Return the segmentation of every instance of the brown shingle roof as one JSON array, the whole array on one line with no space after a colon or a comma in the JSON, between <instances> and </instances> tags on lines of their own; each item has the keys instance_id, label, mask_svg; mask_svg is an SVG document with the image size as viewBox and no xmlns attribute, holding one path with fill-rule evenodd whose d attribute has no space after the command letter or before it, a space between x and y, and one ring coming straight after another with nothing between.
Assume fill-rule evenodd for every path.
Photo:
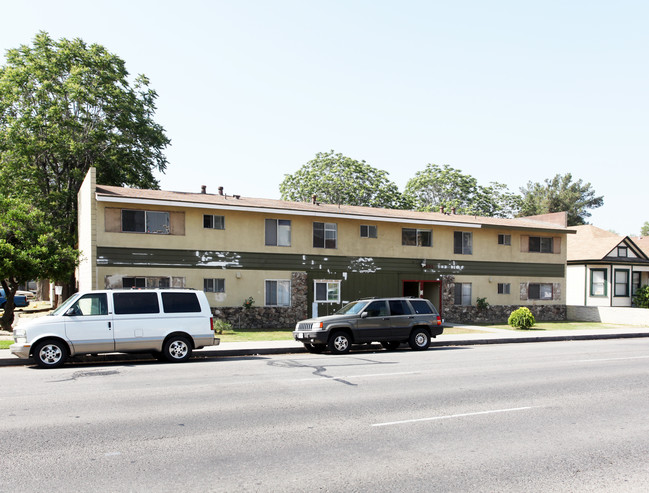
<instances>
[{"instance_id":1,"label":"brown shingle roof","mask_svg":"<svg viewBox=\"0 0 649 493\"><path fill-rule=\"evenodd\" d=\"M573 261L598 260L602 260L616 247L628 239L633 244L643 250L640 255L644 253L647 257L647 251L637 242L637 238L632 238L621 236L609 231L598 228L592 225L584 225L570 228L577 232L575 235L568 235L567 244L567 258L568 262ZM643 258L638 261L644 261Z\"/></svg>"},{"instance_id":2,"label":"brown shingle roof","mask_svg":"<svg viewBox=\"0 0 649 493\"><path fill-rule=\"evenodd\" d=\"M563 227L561 223L565 224L564 213L526 218L500 218L415 211L329 204L314 204L310 202L294 202L271 199L242 197L230 195L210 194L141 189L97 185L96 192L98 200L107 199L141 202L147 200L185 204L195 207L203 204L207 208L225 207L244 210L266 209L286 212L311 213L315 216L320 215L332 215L365 217L413 221L437 221L451 225L462 224L491 227L543 230L566 233L574 233L570 229Z\"/></svg>"}]
</instances>

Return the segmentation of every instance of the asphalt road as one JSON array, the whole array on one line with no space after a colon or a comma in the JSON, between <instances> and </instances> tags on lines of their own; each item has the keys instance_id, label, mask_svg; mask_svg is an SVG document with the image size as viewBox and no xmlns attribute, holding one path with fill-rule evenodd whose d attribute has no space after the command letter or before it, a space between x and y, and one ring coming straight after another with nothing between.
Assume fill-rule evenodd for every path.
<instances>
[{"instance_id":1,"label":"asphalt road","mask_svg":"<svg viewBox=\"0 0 649 493\"><path fill-rule=\"evenodd\" d=\"M305 354L195 360L185 364L127 363L74 365L55 370L39 370L29 366L0 368L3 383L0 401L0 491L266 491L477 491L646 491L649 480L649 340L638 339L434 348L424 352L358 352L343 356Z\"/></svg>"}]
</instances>

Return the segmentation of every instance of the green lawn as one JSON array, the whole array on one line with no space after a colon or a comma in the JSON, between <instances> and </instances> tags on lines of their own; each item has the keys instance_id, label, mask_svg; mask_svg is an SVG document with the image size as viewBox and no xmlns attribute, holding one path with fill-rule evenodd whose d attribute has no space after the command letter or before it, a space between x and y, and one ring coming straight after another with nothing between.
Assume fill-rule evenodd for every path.
<instances>
[{"instance_id":1,"label":"green lawn","mask_svg":"<svg viewBox=\"0 0 649 493\"><path fill-rule=\"evenodd\" d=\"M0 349L9 349L10 345L13 344L13 340L0 340Z\"/></svg>"}]
</instances>

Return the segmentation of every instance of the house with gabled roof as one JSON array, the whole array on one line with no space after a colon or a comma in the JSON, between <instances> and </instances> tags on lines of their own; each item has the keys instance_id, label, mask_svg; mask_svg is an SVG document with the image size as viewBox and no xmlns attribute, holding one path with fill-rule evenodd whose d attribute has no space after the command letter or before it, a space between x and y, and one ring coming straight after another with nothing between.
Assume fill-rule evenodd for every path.
<instances>
[{"instance_id":1,"label":"house with gabled roof","mask_svg":"<svg viewBox=\"0 0 649 493\"><path fill-rule=\"evenodd\" d=\"M568 236L567 269L567 304L578 306L627 307L632 306L633 293L641 286L649 283L649 255L633 238L616 234L591 225L572 227L576 234Z\"/></svg>"},{"instance_id":2,"label":"house with gabled roof","mask_svg":"<svg viewBox=\"0 0 649 493\"><path fill-rule=\"evenodd\" d=\"M183 287L205 290L215 314L237 325L290 328L298 319L332 313L353 299L375 296L410 296L429 298L448 321L466 322L505 319L513 309L527 305L539 320L566 319L566 237L575 233L566 227L566 213L512 219L459 215L453 211L423 212L319 203L315 197L306 203L228 195L221 187L217 193L208 193L206 186L198 193L135 189L97 184L93 167L79 190L79 246L83 257L78 270L79 290L120 288ZM486 310L477 306L482 297L491 306Z\"/></svg>"}]
</instances>

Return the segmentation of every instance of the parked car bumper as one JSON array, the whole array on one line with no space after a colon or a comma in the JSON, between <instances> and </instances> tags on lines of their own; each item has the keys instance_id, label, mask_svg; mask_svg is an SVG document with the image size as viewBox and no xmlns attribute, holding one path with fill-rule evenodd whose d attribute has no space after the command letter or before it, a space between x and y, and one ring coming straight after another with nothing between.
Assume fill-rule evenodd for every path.
<instances>
[{"instance_id":1,"label":"parked car bumper","mask_svg":"<svg viewBox=\"0 0 649 493\"><path fill-rule=\"evenodd\" d=\"M22 359L28 359L30 356L31 344L23 343L15 343L10 346L10 353L13 354Z\"/></svg>"},{"instance_id":2,"label":"parked car bumper","mask_svg":"<svg viewBox=\"0 0 649 493\"><path fill-rule=\"evenodd\" d=\"M293 331L293 335L295 340L306 344L326 344L328 341L329 331Z\"/></svg>"}]
</instances>

